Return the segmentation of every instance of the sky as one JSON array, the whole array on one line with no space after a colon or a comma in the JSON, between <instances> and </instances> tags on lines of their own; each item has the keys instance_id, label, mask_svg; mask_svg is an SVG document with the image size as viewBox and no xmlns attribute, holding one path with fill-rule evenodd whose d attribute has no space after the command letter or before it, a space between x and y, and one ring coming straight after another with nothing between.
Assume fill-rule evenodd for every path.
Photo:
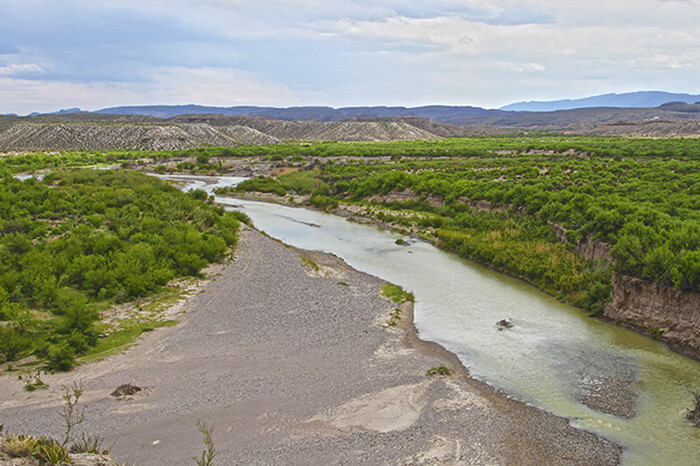
<instances>
[{"instance_id":1,"label":"sky","mask_svg":"<svg viewBox=\"0 0 700 466\"><path fill-rule=\"evenodd\" d=\"M391 105L415 106L432 104L467 105L495 108L521 100L550 100L647 89L700 94L700 0L372 0L0 0L0 113L48 112L74 107L90 110L122 105L172 104L293 106L312 105L342 106Z\"/></svg>"}]
</instances>

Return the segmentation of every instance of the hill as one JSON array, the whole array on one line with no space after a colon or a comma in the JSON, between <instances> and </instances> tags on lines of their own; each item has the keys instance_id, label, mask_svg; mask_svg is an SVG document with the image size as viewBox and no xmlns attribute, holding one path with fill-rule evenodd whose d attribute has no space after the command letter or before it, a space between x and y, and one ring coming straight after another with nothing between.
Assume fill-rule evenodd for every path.
<instances>
[{"instance_id":1,"label":"hill","mask_svg":"<svg viewBox=\"0 0 700 466\"><path fill-rule=\"evenodd\" d=\"M551 101L530 101L513 103L500 108L500 110L513 111L547 112L552 111L582 108L603 107L634 108L649 108L658 107L670 102L682 102L688 104L693 104L700 101L700 95L681 94L658 91L642 91L637 92L617 94L613 93L577 99L567 99Z\"/></svg>"},{"instance_id":2,"label":"hill","mask_svg":"<svg viewBox=\"0 0 700 466\"><path fill-rule=\"evenodd\" d=\"M700 115L692 115L687 108L679 108L678 104L686 104L678 99L672 99L677 105L648 108L591 107L543 112L490 110L476 107L460 106L388 107L352 107L335 109L330 107L298 107L284 108L262 107L207 107L191 105L181 106L163 106L119 107L101 110L95 113L102 116L111 115L127 115L145 117L172 118L185 114L196 115L248 116L262 118L266 120L295 121L339 122L347 120L364 121L377 121L383 118L422 118L446 125L463 126L534 127L561 128L574 124L595 124L621 120L641 120L658 118L669 119L698 118ZM688 96L687 100L694 100Z\"/></svg>"},{"instance_id":3,"label":"hill","mask_svg":"<svg viewBox=\"0 0 700 466\"><path fill-rule=\"evenodd\" d=\"M510 112L462 107L433 106L410 109L399 107L372 107L336 110L324 107L295 108L298 116L321 115L336 118L339 112L353 115L339 121L323 121L308 119L294 121L256 116L194 113L165 118L150 115L67 112L26 117L0 116L0 151L45 150L173 150L212 146L233 147L244 145L266 145L289 141L389 141L489 135L539 130L598 135L623 135L649 137L700 137L700 104L688 104L684 102L671 102L656 108L587 108L546 112ZM379 114L392 112L407 113L413 111L429 115L434 118L407 115L395 116L361 116L376 110ZM256 112L262 108L248 107ZM283 113L291 109L276 109Z\"/></svg>"},{"instance_id":4,"label":"hill","mask_svg":"<svg viewBox=\"0 0 700 466\"><path fill-rule=\"evenodd\" d=\"M350 107L337 109L330 107L293 107L285 108L248 106L228 107L212 107L193 105L185 105L165 106L158 105L154 106L141 106L108 108L96 111L97 114L141 115L162 118L169 118L185 114L217 114L229 116L250 116L276 120L292 121L315 120L321 122L336 122L351 118L405 117L410 116L426 118L443 123L462 125L465 118L478 119L497 116L504 112L475 107L463 106L441 106L437 105L411 108L403 107Z\"/></svg>"},{"instance_id":5,"label":"hill","mask_svg":"<svg viewBox=\"0 0 700 466\"><path fill-rule=\"evenodd\" d=\"M635 137L658 138L700 137L700 120L654 120L633 122L627 121L617 121L585 128L587 127L572 128L571 131L580 134L603 136L622 136Z\"/></svg>"},{"instance_id":6,"label":"hill","mask_svg":"<svg viewBox=\"0 0 700 466\"><path fill-rule=\"evenodd\" d=\"M441 138L440 130L435 133L404 121L351 121L331 122L270 120L245 116L231 117L219 115L183 115L168 120L145 116L119 116L79 113L58 115L43 115L36 117L0 117L0 151L34 150L174 150L209 146L230 147L253 144L258 145L276 144L286 140L321 141L382 141Z\"/></svg>"}]
</instances>

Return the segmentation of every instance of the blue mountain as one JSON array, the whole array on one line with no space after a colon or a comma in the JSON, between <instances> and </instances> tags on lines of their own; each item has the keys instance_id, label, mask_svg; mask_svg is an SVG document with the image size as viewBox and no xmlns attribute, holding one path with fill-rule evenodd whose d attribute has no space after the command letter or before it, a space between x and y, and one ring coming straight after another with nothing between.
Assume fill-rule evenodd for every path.
<instances>
[{"instance_id":1,"label":"blue mountain","mask_svg":"<svg viewBox=\"0 0 700 466\"><path fill-rule=\"evenodd\" d=\"M513 103L500 108L500 110L511 111L522 111L543 112L583 108L600 107L641 108L654 108L670 102L681 102L689 104L700 102L700 95L683 94L658 91L641 91L635 92L618 94L612 93L578 99L568 99L552 101L530 101Z\"/></svg>"}]
</instances>

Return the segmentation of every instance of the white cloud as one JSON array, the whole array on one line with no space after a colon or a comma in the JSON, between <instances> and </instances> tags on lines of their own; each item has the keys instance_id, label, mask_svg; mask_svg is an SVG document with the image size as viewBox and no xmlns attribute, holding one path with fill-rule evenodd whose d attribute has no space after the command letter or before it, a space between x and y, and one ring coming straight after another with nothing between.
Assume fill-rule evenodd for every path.
<instances>
[{"instance_id":1,"label":"white cloud","mask_svg":"<svg viewBox=\"0 0 700 466\"><path fill-rule=\"evenodd\" d=\"M191 102L206 105L230 106L240 104L292 104L298 102L298 98L293 90L282 84L258 77L250 73L233 69L217 68L201 68L169 67L156 70L155 79L150 92L153 101L175 103Z\"/></svg>"},{"instance_id":2,"label":"white cloud","mask_svg":"<svg viewBox=\"0 0 700 466\"><path fill-rule=\"evenodd\" d=\"M62 2L4 0L0 26L3 31L0 58L0 111L46 111L75 106L92 109L113 105L186 102L217 105L254 104L322 104L337 105L446 103L451 104L501 105L510 101L583 96L587 94L645 89L660 89L700 93L700 82L695 78L700 67L700 0L435 0L427 1L407 0L132 0L66 0Z\"/></svg>"},{"instance_id":3,"label":"white cloud","mask_svg":"<svg viewBox=\"0 0 700 466\"><path fill-rule=\"evenodd\" d=\"M328 26L333 33L339 35L351 36L356 38L381 40L399 44L433 46L459 53L471 54L477 52L481 44L479 33L482 26L459 18L443 17L424 19L398 17L396 18L389 18L380 22L342 20Z\"/></svg>"},{"instance_id":4,"label":"white cloud","mask_svg":"<svg viewBox=\"0 0 700 466\"><path fill-rule=\"evenodd\" d=\"M43 73L43 68L35 64L7 64L9 65L0 66L0 76L11 76L20 75L35 74L39 74Z\"/></svg>"},{"instance_id":5,"label":"white cloud","mask_svg":"<svg viewBox=\"0 0 700 466\"><path fill-rule=\"evenodd\" d=\"M7 110L18 114L27 114L33 112L50 112L67 107L79 107L84 110L96 110L110 106L160 104L178 104L191 103L204 105L227 106L246 104L292 105L298 103L298 98L293 91L283 85L255 77L251 74L234 70L203 68L191 69L179 67L154 70L154 78L152 83L76 83L61 81L45 81L21 79L0 76L0 101Z\"/></svg>"},{"instance_id":6,"label":"white cloud","mask_svg":"<svg viewBox=\"0 0 700 466\"><path fill-rule=\"evenodd\" d=\"M525 72L542 72L547 70L542 64L530 62L528 63L506 62L499 62L497 65L502 68L511 71L520 73Z\"/></svg>"},{"instance_id":7,"label":"white cloud","mask_svg":"<svg viewBox=\"0 0 700 466\"><path fill-rule=\"evenodd\" d=\"M502 68L517 71L540 71L555 69L546 62L570 62L570 73L584 73L589 71L576 65L596 61L600 67L627 65L644 67L656 64L661 68L683 69L689 73L700 68L700 34L651 26L622 28L602 26L565 27L557 24L535 25L493 25L452 17L441 17L428 19L392 18L380 22L343 20L326 26L337 35L374 40L390 45L408 45L425 48L414 51L416 55L442 52L445 59L454 65L496 63ZM618 68L617 74L628 73L630 69Z\"/></svg>"},{"instance_id":8,"label":"white cloud","mask_svg":"<svg viewBox=\"0 0 700 466\"><path fill-rule=\"evenodd\" d=\"M84 109L96 109L96 102L127 102L133 99L139 99L139 94L123 86L113 84L97 83L75 83L55 81L42 81L22 79L7 77L0 77L0 100L3 104L3 108L0 113L13 112L21 115L33 112L52 112L61 108L78 106Z\"/></svg>"}]
</instances>

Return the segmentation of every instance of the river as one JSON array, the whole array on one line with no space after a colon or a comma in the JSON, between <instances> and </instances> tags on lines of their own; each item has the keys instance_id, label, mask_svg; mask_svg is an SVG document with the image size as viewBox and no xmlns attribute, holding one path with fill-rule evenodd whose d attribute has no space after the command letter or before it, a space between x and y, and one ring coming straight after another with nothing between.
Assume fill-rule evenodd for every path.
<instances>
[{"instance_id":1,"label":"river","mask_svg":"<svg viewBox=\"0 0 700 466\"><path fill-rule=\"evenodd\" d=\"M248 214L256 227L269 235L295 247L331 252L345 260L350 266L401 286L415 294L415 323L421 338L437 342L458 355L473 376L486 382L517 399L568 418L573 425L602 434L626 447L623 464L700 464L700 431L682 418L692 403L692 391L700 391L700 363L672 352L656 341L620 327L607 324L587 316L583 311L561 303L531 286L440 250L424 242L405 238L409 244L404 246L394 243L401 235L374 227L351 222L341 217L312 210L252 201L246 201L218 196L216 202ZM606 414L588 407L581 400L624 393L626 388L633 394L634 417L628 418ZM211 192L215 187L233 185L243 179L234 177L167 177L188 182L186 189L197 188ZM495 322L509 318L514 327L499 330ZM607 395L606 384L612 384Z\"/></svg>"}]
</instances>

